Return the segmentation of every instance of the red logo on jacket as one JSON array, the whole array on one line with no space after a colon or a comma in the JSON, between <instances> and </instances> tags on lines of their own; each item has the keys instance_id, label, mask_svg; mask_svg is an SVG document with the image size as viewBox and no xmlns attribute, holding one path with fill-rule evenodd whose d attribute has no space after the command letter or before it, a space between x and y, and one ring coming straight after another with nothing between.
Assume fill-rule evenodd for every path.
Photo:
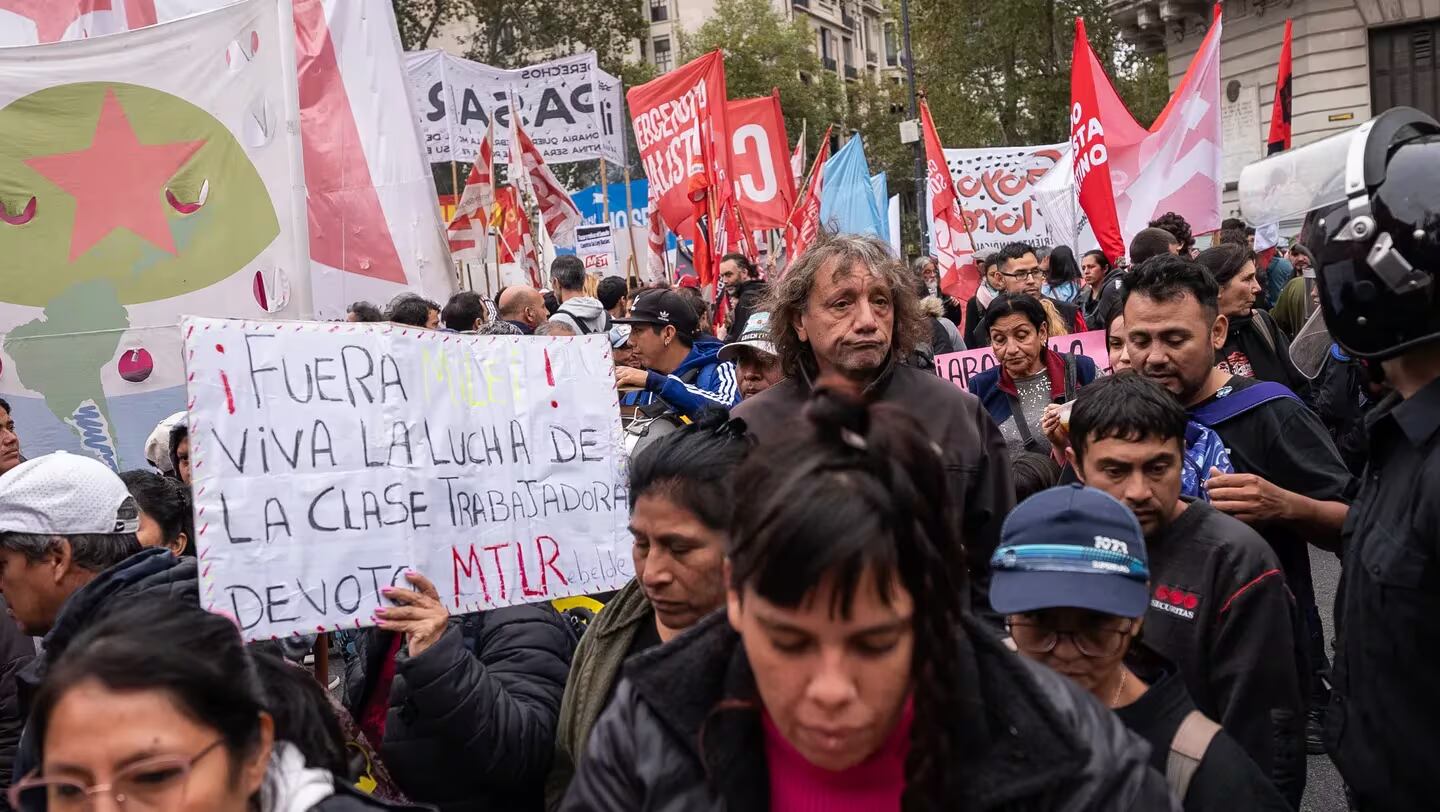
<instances>
[{"instance_id":1,"label":"red logo on jacket","mask_svg":"<svg viewBox=\"0 0 1440 812\"><path fill-rule=\"evenodd\" d=\"M1195 611L1201 600L1201 595L1173 586L1159 585L1155 589L1151 602L1152 608L1189 620L1194 620Z\"/></svg>"}]
</instances>

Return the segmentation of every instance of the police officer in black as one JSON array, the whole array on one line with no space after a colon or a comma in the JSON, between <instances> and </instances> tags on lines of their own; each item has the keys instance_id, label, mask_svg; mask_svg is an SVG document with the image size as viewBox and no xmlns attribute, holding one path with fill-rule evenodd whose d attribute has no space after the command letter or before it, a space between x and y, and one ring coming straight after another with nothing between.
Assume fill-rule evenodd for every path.
<instances>
[{"instance_id":1,"label":"police officer in black","mask_svg":"<svg viewBox=\"0 0 1440 812\"><path fill-rule=\"evenodd\" d=\"M1331 334L1346 353L1381 371L1394 392L1366 417L1371 456L1343 531L1343 569L1335 610L1338 636L1331 703L1326 718L1326 744L1360 811L1440 808L1435 772L1440 766L1440 123L1411 108L1395 108L1356 129L1247 167L1240 183L1243 212L1251 223L1276 222L1308 211L1303 239L1315 255L1323 318Z\"/></svg>"}]
</instances>

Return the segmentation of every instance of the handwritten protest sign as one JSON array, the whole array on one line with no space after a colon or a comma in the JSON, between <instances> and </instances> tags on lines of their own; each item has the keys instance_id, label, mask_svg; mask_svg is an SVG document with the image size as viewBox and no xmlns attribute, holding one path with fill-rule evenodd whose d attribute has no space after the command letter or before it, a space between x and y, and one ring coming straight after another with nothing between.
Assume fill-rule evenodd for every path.
<instances>
[{"instance_id":1,"label":"handwritten protest sign","mask_svg":"<svg viewBox=\"0 0 1440 812\"><path fill-rule=\"evenodd\" d=\"M604 335L563 338L478 337L381 324L280 323L188 318L184 322L201 602L209 610L233 616L249 639L370 626L384 586L408 586L403 573L412 569L429 576L452 614L618 588L632 575L623 449L610 350Z\"/></svg>"},{"instance_id":2,"label":"handwritten protest sign","mask_svg":"<svg viewBox=\"0 0 1440 812\"><path fill-rule=\"evenodd\" d=\"M940 355L935 358L936 373L962 389L968 388L969 381L974 375L997 365L997 360L989 347ZM1095 361L1100 374L1109 374L1110 366L1104 330L1087 332L1053 337L1047 343L1052 350L1088 357Z\"/></svg>"}]
</instances>

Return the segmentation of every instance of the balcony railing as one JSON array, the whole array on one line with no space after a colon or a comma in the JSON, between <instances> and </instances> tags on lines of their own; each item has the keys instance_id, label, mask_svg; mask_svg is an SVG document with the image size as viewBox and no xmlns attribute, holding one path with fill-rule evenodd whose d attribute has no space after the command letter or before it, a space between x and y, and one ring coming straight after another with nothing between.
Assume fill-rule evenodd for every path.
<instances>
[{"instance_id":1,"label":"balcony railing","mask_svg":"<svg viewBox=\"0 0 1440 812\"><path fill-rule=\"evenodd\" d=\"M837 68L837 61L832 57L822 57L822 64L826 70L835 71Z\"/></svg>"},{"instance_id":2,"label":"balcony railing","mask_svg":"<svg viewBox=\"0 0 1440 812\"><path fill-rule=\"evenodd\" d=\"M858 71L856 67L852 65L846 65L844 71L845 77L848 79L854 79L858 78Z\"/></svg>"},{"instance_id":3,"label":"balcony railing","mask_svg":"<svg viewBox=\"0 0 1440 812\"><path fill-rule=\"evenodd\" d=\"M855 17L850 14L849 11L842 11L841 17L843 27L850 30L858 30L858 22Z\"/></svg>"},{"instance_id":4,"label":"balcony railing","mask_svg":"<svg viewBox=\"0 0 1440 812\"><path fill-rule=\"evenodd\" d=\"M811 5L809 0L792 0L792 6L804 9L809 9Z\"/></svg>"}]
</instances>

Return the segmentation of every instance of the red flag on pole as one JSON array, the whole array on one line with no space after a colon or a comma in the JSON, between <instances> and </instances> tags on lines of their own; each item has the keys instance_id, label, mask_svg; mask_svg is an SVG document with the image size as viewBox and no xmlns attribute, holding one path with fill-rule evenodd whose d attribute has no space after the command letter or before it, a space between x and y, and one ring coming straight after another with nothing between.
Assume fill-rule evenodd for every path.
<instances>
[{"instance_id":1,"label":"red flag on pole","mask_svg":"<svg viewBox=\"0 0 1440 812\"><path fill-rule=\"evenodd\" d=\"M1102 83L1112 96L1108 78L1088 42L1083 19L1077 18L1072 61L1070 124L1071 128L1070 148L1073 160L1073 168L1080 204L1104 253L1113 261L1125 255L1126 248L1120 229L1103 120L1100 90Z\"/></svg>"},{"instance_id":2,"label":"red flag on pole","mask_svg":"<svg viewBox=\"0 0 1440 812\"><path fill-rule=\"evenodd\" d=\"M528 178L530 189L536 200L542 221L552 241L557 246L569 248L575 246L575 231L582 219L579 211L568 193L545 163L542 156L518 121L519 116L512 117L513 135L511 142L511 153L520 157L518 162Z\"/></svg>"},{"instance_id":3,"label":"red flag on pole","mask_svg":"<svg viewBox=\"0 0 1440 812\"><path fill-rule=\"evenodd\" d=\"M786 268L793 264L818 235L820 226L821 195L823 184L823 166L828 157L831 126L825 133L810 172L810 178L807 187L791 212L785 228Z\"/></svg>"},{"instance_id":4,"label":"red flag on pole","mask_svg":"<svg viewBox=\"0 0 1440 812\"><path fill-rule=\"evenodd\" d=\"M630 89L627 93L637 147L646 168L646 175L666 224L677 234L688 235L687 226L694 218L695 208L690 198L690 177L698 173L706 176L705 182L720 203L730 196L729 136L723 54L717 49L650 82Z\"/></svg>"},{"instance_id":5,"label":"red flag on pole","mask_svg":"<svg viewBox=\"0 0 1440 812\"><path fill-rule=\"evenodd\" d=\"M921 101L920 108L926 157L927 182L933 226L932 244L936 251L941 291L964 305L973 297L980 284L980 273L974 259L974 248L959 200L927 102Z\"/></svg>"},{"instance_id":6,"label":"red flag on pole","mask_svg":"<svg viewBox=\"0 0 1440 812\"><path fill-rule=\"evenodd\" d=\"M729 101L727 115L732 128L730 161L734 176L735 195L740 207L739 214L749 227L759 229L782 228L795 200L795 180L790 166L785 126L777 92L768 97Z\"/></svg>"},{"instance_id":7,"label":"red flag on pole","mask_svg":"<svg viewBox=\"0 0 1440 812\"><path fill-rule=\"evenodd\" d=\"M1291 148L1292 124L1292 20L1287 19L1284 30L1283 44L1279 62L1268 141L1268 153L1273 154Z\"/></svg>"}]
</instances>

